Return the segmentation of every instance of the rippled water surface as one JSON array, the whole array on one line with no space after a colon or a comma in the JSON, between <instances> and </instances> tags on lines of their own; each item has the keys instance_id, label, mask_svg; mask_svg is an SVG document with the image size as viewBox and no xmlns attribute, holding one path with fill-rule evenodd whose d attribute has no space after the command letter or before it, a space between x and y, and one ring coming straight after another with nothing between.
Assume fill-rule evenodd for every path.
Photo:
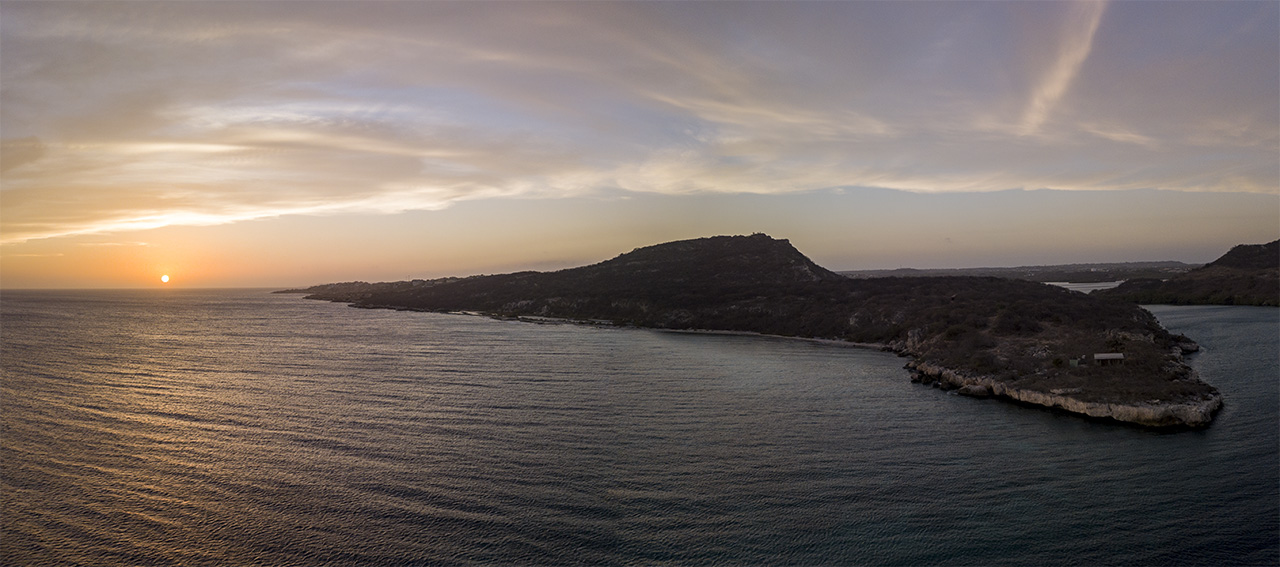
<instances>
[{"instance_id":1,"label":"rippled water surface","mask_svg":"<svg viewBox=\"0 0 1280 567\"><path fill-rule=\"evenodd\" d=\"M901 359L880 352L791 340L504 322L476 317L357 309L254 291L5 292L0 300L0 467L0 564L318 564L934 564L1087 565L1274 564L1280 561L1279 309L1237 307L1151 307L1167 327L1197 339L1205 349L1192 364L1226 396L1227 405L1209 430L1161 433L995 401L957 397L910 383Z\"/></svg>"}]
</instances>

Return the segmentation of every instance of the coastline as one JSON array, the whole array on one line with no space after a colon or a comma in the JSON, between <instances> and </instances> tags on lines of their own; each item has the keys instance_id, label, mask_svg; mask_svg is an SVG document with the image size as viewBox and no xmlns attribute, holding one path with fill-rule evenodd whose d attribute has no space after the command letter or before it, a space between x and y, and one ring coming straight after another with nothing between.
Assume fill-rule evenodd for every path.
<instances>
[{"instance_id":1,"label":"coastline","mask_svg":"<svg viewBox=\"0 0 1280 567\"><path fill-rule=\"evenodd\" d=\"M831 345L887 351L911 359L905 366L913 375L911 381L935 386L945 390L955 390L957 394L978 398L997 398L1050 409L1056 409L1092 418L1106 419L1149 427L1207 427L1223 404L1221 394L1193 403L1152 400L1135 404L1090 402L1077 399L1069 395L1076 392L1052 390L1048 392L1015 387L990 375L968 376L956 370L920 360L915 356L882 343L860 343L840 340L774 335L746 331L678 330L656 329L668 332L706 334L756 336L807 341Z\"/></svg>"},{"instance_id":2,"label":"coastline","mask_svg":"<svg viewBox=\"0 0 1280 567\"><path fill-rule=\"evenodd\" d=\"M1018 388L991 376L968 376L951 369L914 359L906 365L915 375L913 381L931 384L944 389L955 389L959 394L975 397L993 397L1060 410L1095 418L1103 418L1150 427L1206 427L1211 424L1214 414L1221 409L1223 403L1221 393L1196 402L1181 402L1150 400L1133 404L1093 402L1083 401L1068 395L1079 392L1052 390L1048 392Z\"/></svg>"},{"instance_id":3,"label":"coastline","mask_svg":"<svg viewBox=\"0 0 1280 567\"><path fill-rule=\"evenodd\" d=\"M843 340L788 336L755 332L706 329L667 329L646 327L633 328L675 333L738 336L752 336L804 341L843 347L872 349L890 352L910 359L905 366L912 374L911 381L954 391L958 394L978 398L994 398L1076 414L1083 416L1154 428L1184 427L1201 428L1209 426L1223 404L1221 393L1193 402L1150 400L1137 403L1113 403L1084 401L1069 395L1080 392L1078 388L1044 391L1016 387L991 375L967 375L960 371L922 360L912 353L889 344L852 342ZM488 317L493 319L540 324L569 324L616 328L628 328L605 320L587 320L538 316L505 316L475 311L452 311L447 314ZM358 305L350 307L418 311L428 310L389 306Z\"/></svg>"}]
</instances>

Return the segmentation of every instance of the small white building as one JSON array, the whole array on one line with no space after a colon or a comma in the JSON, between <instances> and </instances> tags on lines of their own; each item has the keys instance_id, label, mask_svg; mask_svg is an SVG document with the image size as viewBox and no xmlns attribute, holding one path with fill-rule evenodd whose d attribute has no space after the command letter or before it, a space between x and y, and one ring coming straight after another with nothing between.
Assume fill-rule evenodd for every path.
<instances>
[{"instance_id":1,"label":"small white building","mask_svg":"<svg viewBox=\"0 0 1280 567\"><path fill-rule=\"evenodd\" d=\"M1123 365L1125 357L1123 353L1097 353L1093 355L1094 362L1099 366Z\"/></svg>"}]
</instances>

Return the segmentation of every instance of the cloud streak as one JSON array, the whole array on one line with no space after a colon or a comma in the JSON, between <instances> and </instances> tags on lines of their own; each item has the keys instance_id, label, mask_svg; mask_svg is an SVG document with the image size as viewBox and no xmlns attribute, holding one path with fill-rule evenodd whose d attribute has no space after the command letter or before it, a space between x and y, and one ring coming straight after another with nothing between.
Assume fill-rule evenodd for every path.
<instances>
[{"instance_id":1,"label":"cloud streak","mask_svg":"<svg viewBox=\"0 0 1280 567\"><path fill-rule=\"evenodd\" d=\"M1044 77L1034 90L1021 120L1020 128L1021 134L1028 135L1037 132L1047 119L1055 106L1063 97L1091 52L1094 38L1106 8L1106 2L1089 0L1073 4L1065 23L1065 37L1055 58Z\"/></svg>"},{"instance_id":2,"label":"cloud streak","mask_svg":"<svg viewBox=\"0 0 1280 567\"><path fill-rule=\"evenodd\" d=\"M1172 32L1194 6L1081 3L1064 12L1055 5L1030 4L1014 19L1005 5L769 4L503 4L503 11L462 4L332 2L299 6L275 3L105 4L8 4L0 21L3 174L0 178L0 243L180 225L213 225L290 215L380 214L441 209L463 200L561 197L617 193L780 193L873 187L920 192L991 191L1024 188L1277 192L1277 72L1274 57L1254 60L1239 55L1274 48L1276 23L1229 5L1213 9L1231 35L1148 49L1123 43L1135 23ZM1213 94L1167 89L1168 81L1199 85L1209 80L1233 89L1231 106L1218 105ZM1020 67L1016 54L1044 36L1059 38L1040 63ZM1148 116L1127 107L1130 100L1155 101L1177 110ZM1219 66L1185 65L1188 59L1222 57ZM1168 69L1147 78L1138 70Z\"/></svg>"}]
</instances>

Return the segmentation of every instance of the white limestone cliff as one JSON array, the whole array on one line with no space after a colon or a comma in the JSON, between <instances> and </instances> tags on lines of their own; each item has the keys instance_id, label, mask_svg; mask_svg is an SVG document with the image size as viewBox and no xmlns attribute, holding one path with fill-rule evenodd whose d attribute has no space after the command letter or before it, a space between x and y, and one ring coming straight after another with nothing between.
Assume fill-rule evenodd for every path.
<instances>
[{"instance_id":1,"label":"white limestone cliff","mask_svg":"<svg viewBox=\"0 0 1280 567\"><path fill-rule=\"evenodd\" d=\"M1109 403L1085 401L1073 396L1080 393L1080 389L1056 389L1048 392L1018 388L991 376L967 376L947 368L925 362L911 361L907 367L951 389L958 389L961 394L977 396L988 395L1016 400L1021 402L1055 408L1099 418L1108 418L1120 421L1155 427L1175 426L1203 427L1210 424L1214 413L1222 407L1222 398L1220 393L1206 399L1179 401L1150 400L1136 403Z\"/></svg>"}]
</instances>

